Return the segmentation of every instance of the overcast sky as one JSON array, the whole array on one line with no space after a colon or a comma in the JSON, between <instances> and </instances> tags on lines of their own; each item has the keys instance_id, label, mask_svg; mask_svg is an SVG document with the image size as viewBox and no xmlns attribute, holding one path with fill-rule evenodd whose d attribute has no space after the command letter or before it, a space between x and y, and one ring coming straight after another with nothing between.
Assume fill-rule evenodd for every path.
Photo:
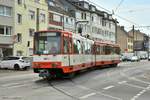
<instances>
[{"instance_id":1,"label":"overcast sky","mask_svg":"<svg viewBox=\"0 0 150 100\"><path fill-rule=\"evenodd\" d=\"M90 1L95 3L100 6L111 11L111 13L113 9L115 13L115 14L120 16L132 22L137 23L134 25L139 26L137 25L142 26L150 26L150 0L87 0L85 1ZM132 28L133 23L131 23L117 17L117 21L118 20L120 25L123 25L127 28L125 29L129 30L131 26ZM148 34L149 33L150 35L150 27L149 29L147 28L138 28L142 31ZM121 1L122 1L121 5L118 7L118 5L119 5ZM117 6L118 8L117 10L116 11ZM100 10L102 10L101 8Z\"/></svg>"}]
</instances>

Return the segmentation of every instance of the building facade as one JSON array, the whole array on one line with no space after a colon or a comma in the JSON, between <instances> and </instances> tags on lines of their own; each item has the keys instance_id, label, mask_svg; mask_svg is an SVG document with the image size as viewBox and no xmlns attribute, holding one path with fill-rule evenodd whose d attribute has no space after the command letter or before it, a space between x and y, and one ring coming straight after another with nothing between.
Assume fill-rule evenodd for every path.
<instances>
[{"instance_id":1,"label":"building facade","mask_svg":"<svg viewBox=\"0 0 150 100\"><path fill-rule=\"evenodd\" d=\"M15 0L14 5L14 23L15 21L14 29L15 41L13 53L15 55L20 55L29 56L33 54L33 34L35 31L42 30L47 30L48 24L48 8L47 1L45 0Z\"/></svg>"},{"instance_id":2,"label":"building facade","mask_svg":"<svg viewBox=\"0 0 150 100\"><path fill-rule=\"evenodd\" d=\"M129 36L133 37L131 41L133 41L133 52L136 51L144 51L144 36L146 35L138 30L134 30L134 33L133 30L131 30L128 32Z\"/></svg>"},{"instance_id":3,"label":"building facade","mask_svg":"<svg viewBox=\"0 0 150 100\"><path fill-rule=\"evenodd\" d=\"M70 3L75 7L75 9L71 11L74 11L75 19L75 27L76 33L81 33L84 37L84 35L88 35L91 38L95 40L106 42L113 43L117 42L116 41L116 29L117 21L113 19L111 14L109 14L106 12L101 11L96 8L97 7L85 1L82 1L66 0Z\"/></svg>"},{"instance_id":4,"label":"building facade","mask_svg":"<svg viewBox=\"0 0 150 100\"><path fill-rule=\"evenodd\" d=\"M128 48L128 35L123 26L117 26L117 43L120 47L121 51L121 53L124 53L129 51Z\"/></svg>"},{"instance_id":5,"label":"building facade","mask_svg":"<svg viewBox=\"0 0 150 100\"><path fill-rule=\"evenodd\" d=\"M13 21L14 17L14 0L0 0L0 57L6 56L13 55L13 50L14 38L13 34L14 36L14 19Z\"/></svg>"},{"instance_id":6,"label":"building facade","mask_svg":"<svg viewBox=\"0 0 150 100\"><path fill-rule=\"evenodd\" d=\"M48 29L51 30L55 30L55 29L68 31L73 32L75 32L75 19L74 17L69 10L69 9L68 5L69 6L68 4L70 4L64 0L50 0L48 4L49 4L49 24ZM66 6L67 4L68 6Z\"/></svg>"}]
</instances>

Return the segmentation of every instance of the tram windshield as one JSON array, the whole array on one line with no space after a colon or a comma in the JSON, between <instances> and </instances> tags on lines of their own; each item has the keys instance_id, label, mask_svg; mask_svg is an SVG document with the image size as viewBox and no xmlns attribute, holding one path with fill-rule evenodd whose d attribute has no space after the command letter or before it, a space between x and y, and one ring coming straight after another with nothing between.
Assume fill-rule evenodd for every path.
<instances>
[{"instance_id":1,"label":"tram windshield","mask_svg":"<svg viewBox=\"0 0 150 100\"><path fill-rule=\"evenodd\" d=\"M34 40L34 54L60 54L60 33L58 32L37 32L39 33L35 33Z\"/></svg>"}]
</instances>

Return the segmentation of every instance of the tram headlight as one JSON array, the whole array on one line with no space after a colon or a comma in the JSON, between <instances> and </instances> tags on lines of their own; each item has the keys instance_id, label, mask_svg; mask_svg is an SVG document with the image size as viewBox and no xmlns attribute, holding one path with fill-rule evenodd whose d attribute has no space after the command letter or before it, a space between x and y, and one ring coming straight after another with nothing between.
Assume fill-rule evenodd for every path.
<instances>
[{"instance_id":1,"label":"tram headlight","mask_svg":"<svg viewBox=\"0 0 150 100\"><path fill-rule=\"evenodd\" d=\"M33 68L34 67L37 67L41 65L38 63L32 63Z\"/></svg>"}]
</instances>

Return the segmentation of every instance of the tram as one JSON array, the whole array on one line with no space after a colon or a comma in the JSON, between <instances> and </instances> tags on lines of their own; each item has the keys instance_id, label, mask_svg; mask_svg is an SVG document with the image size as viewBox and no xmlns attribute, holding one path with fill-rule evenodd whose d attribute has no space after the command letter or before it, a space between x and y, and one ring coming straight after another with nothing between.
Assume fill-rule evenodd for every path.
<instances>
[{"instance_id":1,"label":"tram","mask_svg":"<svg viewBox=\"0 0 150 100\"><path fill-rule=\"evenodd\" d=\"M119 56L120 49L118 45L114 44L110 44L102 42L92 40L88 38L82 36L78 34L74 34L71 32L56 30L50 31L41 31L35 32L34 37L34 50L32 67L35 73L39 73L40 78L41 77L47 78L54 77L59 77L64 76L71 77L77 72L91 68L95 67L101 67L105 65L116 66L120 61L120 54Z\"/></svg>"}]
</instances>

